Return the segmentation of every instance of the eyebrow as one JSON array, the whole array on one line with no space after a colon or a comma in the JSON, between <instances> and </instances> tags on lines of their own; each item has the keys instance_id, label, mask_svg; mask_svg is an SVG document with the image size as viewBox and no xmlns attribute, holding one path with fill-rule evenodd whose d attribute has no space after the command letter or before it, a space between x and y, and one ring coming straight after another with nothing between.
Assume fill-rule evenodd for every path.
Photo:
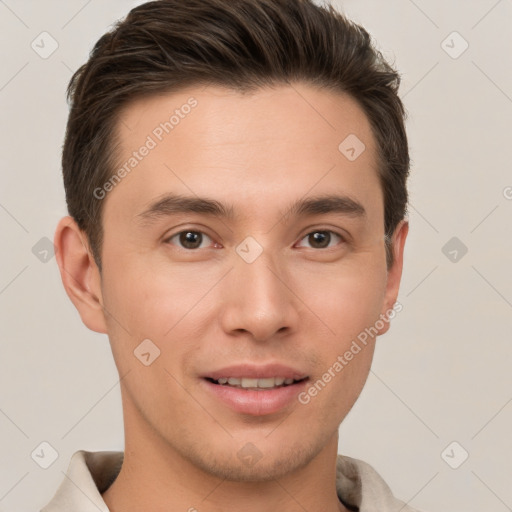
<instances>
[{"instance_id":1,"label":"eyebrow","mask_svg":"<svg viewBox=\"0 0 512 512\"><path fill-rule=\"evenodd\" d=\"M195 213L228 220L234 220L239 217L235 214L234 205L226 205L216 200L207 197L187 196L175 194L168 194L152 203L149 207L136 216L142 223L150 223L164 217L180 214ZM294 216L299 217L336 213L356 218L366 217L366 211L361 203L345 195L329 195L319 195L300 199L296 201L285 211L279 211L280 215L284 217Z\"/></svg>"}]
</instances>

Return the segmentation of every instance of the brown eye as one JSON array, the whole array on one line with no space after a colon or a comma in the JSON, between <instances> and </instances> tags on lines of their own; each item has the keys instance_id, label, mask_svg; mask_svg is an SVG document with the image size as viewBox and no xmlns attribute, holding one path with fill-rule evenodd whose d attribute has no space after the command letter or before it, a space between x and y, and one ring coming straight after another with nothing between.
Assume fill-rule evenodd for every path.
<instances>
[{"instance_id":1,"label":"brown eye","mask_svg":"<svg viewBox=\"0 0 512 512\"><path fill-rule=\"evenodd\" d=\"M179 243L178 242L178 246L184 249L191 250L201 248L201 244L205 238L211 240L206 234L199 231L187 230L178 233L174 235L167 240L167 243L171 243L176 246L176 242L171 242L176 239Z\"/></svg>"},{"instance_id":2,"label":"brown eye","mask_svg":"<svg viewBox=\"0 0 512 512\"><path fill-rule=\"evenodd\" d=\"M344 242L344 240L341 236L334 232L329 230L319 230L310 233L305 236L302 240L308 239L307 240L312 249L322 249L329 248L331 241L337 238Z\"/></svg>"}]
</instances>

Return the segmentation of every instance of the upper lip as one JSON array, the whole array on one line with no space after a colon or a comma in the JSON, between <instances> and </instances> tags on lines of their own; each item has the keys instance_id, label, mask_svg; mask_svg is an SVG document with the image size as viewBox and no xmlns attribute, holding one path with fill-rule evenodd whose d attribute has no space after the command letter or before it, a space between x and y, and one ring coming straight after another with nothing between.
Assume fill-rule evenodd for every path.
<instances>
[{"instance_id":1,"label":"upper lip","mask_svg":"<svg viewBox=\"0 0 512 512\"><path fill-rule=\"evenodd\" d=\"M302 379L308 376L308 375L299 369L277 363L270 364L262 365L243 364L230 366L217 370L209 372L202 377L216 380L229 377L238 378L248 377L249 378L261 378L282 377L287 378Z\"/></svg>"}]
</instances>

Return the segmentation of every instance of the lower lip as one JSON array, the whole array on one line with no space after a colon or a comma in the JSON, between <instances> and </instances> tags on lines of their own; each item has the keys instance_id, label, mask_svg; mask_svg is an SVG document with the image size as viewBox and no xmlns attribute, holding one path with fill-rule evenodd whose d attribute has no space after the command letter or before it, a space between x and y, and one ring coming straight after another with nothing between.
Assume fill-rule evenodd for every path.
<instances>
[{"instance_id":1,"label":"lower lip","mask_svg":"<svg viewBox=\"0 0 512 512\"><path fill-rule=\"evenodd\" d=\"M202 380L208 391L221 401L237 412L257 416L272 414L278 412L295 401L298 395L306 386L308 379L286 386L262 391L250 390L223 385L215 384L204 378Z\"/></svg>"}]
</instances>

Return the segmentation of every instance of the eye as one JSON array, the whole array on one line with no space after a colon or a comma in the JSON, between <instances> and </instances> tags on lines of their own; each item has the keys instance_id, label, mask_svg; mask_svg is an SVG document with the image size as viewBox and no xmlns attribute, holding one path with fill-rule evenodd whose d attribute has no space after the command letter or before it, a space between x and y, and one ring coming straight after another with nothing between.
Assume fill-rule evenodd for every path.
<instances>
[{"instance_id":1,"label":"eye","mask_svg":"<svg viewBox=\"0 0 512 512\"><path fill-rule=\"evenodd\" d=\"M332 235L337 238L344 242L346 241L342 236L332 231L328 230L318 230L310 233L305 236L302 240L307 239L312 245L312 249L325 249L331 247L333 247L328 244L333 240Z\"/></svg>"},{"instance_id":2,"label":"eye","mask_svg":"<svg viewBox=\"0 0 512 512\"><path fill-rule=\"evenodd\" d=\"M205 238L211 241L211 238L203 232L192 230L184 230L170 237L165 240L166 243L177 244L172 240L176 239L182 249L191 250L203 248L201 245Z\"/></svg>"}]
</instances>

